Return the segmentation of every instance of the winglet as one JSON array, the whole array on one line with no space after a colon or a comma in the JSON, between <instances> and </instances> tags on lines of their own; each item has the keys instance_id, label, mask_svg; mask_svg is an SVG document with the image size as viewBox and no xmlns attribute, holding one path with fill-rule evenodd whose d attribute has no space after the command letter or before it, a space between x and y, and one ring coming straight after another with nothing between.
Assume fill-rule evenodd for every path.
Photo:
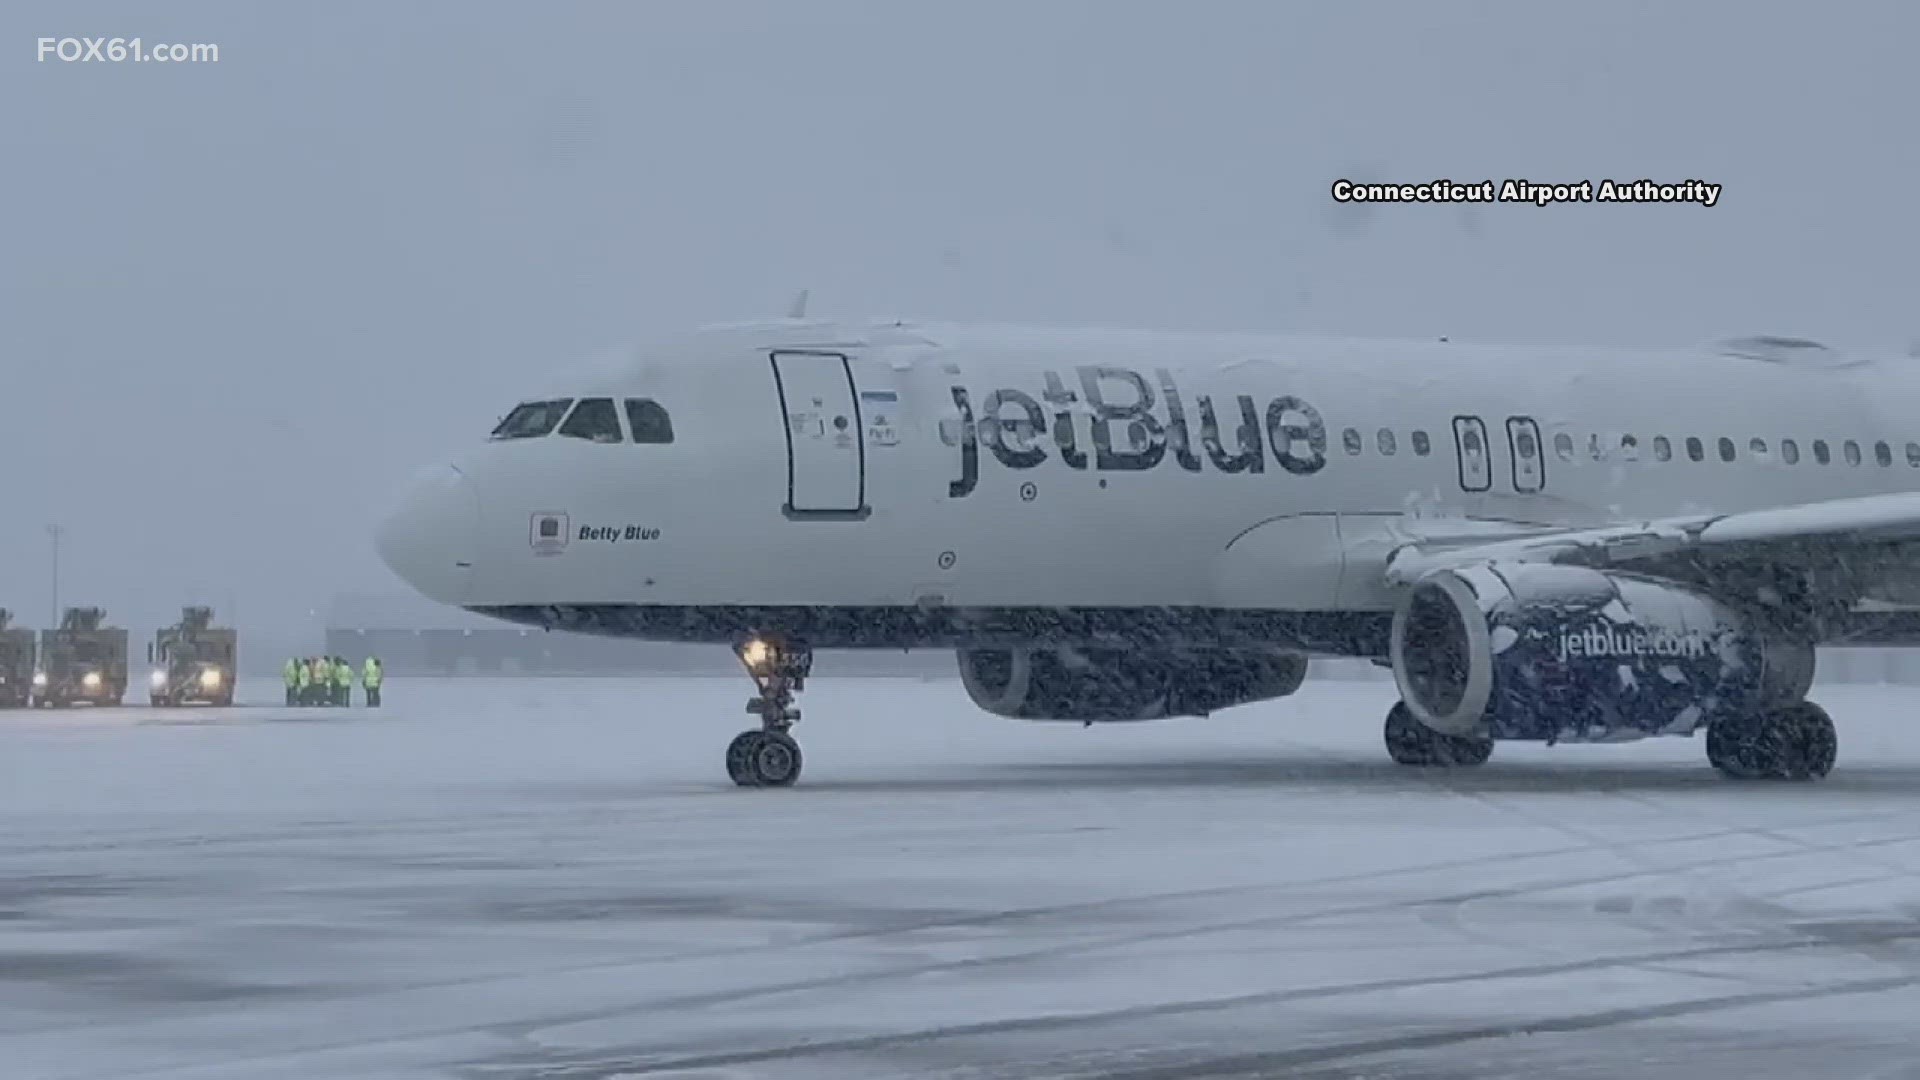
<instances>
[{"instance_id":1,"label":"winglet","mask_svg":"<svg viewBox=\"0 0 1920 1080\"><path fill-rule=\"evenodd\" d=\"M793 319L800 319L805 317L805 310L809 295L809 290L803 289L797 295L790 306L787 317Z\"/></svg>"}]
</instances>

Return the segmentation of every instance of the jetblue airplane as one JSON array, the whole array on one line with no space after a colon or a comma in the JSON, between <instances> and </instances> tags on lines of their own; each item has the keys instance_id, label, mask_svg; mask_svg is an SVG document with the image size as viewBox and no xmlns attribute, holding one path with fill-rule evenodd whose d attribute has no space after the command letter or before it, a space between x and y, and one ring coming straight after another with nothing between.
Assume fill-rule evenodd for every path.
<instances>
[{"instance_id":1,"label":"jetblue airplane","mask_svg":"<svg viewBox=\"0 0 1920 1080\"><path fill-rule=\"evenodd\" d=\"M1587 743L1703 733L1710 765L1731 778L1823 777L1836 759L1835 725L1808 695L1818 644L1920 644L1920 368L1849 355L1808 340L1765 336L1676 351L1583 350L1319 337L842 323L795 318L712 328L624 354L617 371L535 387L484 439L424 473L378 534L383 560L425 597L519 624L642 640L731 644L755 683L757 726L733 739L724 760L741 786L790 785L802 763L791 733L814 648L953 648L965 690L979 707L1005 717L1097 723L1195 715L1295 693L1313 656L1365 657L1392 669L1400 697L1384 719L1387 753L1403 765L1461 767L1484 763L1497 739Z\"/></svg>"}]
</instances>

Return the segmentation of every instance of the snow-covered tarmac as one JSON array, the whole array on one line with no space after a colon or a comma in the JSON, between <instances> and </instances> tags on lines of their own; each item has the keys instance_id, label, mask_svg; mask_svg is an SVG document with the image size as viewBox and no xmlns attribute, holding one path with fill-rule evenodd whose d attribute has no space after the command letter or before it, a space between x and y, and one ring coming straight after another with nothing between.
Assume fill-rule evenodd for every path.
<instances>
[{"instance_id":1,"label":"snow-covered tarmac","mask_svg":"<svg viewBox=\"0 0 1920 1080\"><path fill-rule=\"evenodd\" d=\"M1439 776L1391 767L1378 740L1390 686L1312 682L1298 697L1194 720L1088 729L1007 721L975 711L955 682L818 679L802 697L806 774L795 790L737 790L724 778L722 747L747 722L744 680L391 680L387 709L0 713L0 1079L266 1080L981 1077L1920 1078L1920 693L1857 686L1817 691L1842 728L1840 766L1817 785L1733 784L1715 776L1693 739L1604 747L1501 746L1481 771Z\"/></svg>"}]
</instances>

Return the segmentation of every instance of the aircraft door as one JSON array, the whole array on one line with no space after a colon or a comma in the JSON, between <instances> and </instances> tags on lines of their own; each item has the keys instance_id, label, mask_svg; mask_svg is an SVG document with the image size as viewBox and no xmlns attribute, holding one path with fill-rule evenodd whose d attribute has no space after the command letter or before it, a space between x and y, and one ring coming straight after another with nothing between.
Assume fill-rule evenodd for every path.
<instances>
[{"instance_id":1,"label":"aircraft door","mask_svg":"<svg viewBox=\"0 0 1920 1080\"><path fill-rule=\"evenodd\" d=\"M869 512L865 497L865 451L862 416L848 359L844 354L806 351L776 351L771 354L773 373L782 408L787 452L788 496L782 511L792 518L864 518Z\"/></svg>"},{"instance_id":2,"label":"aircraft door","mask_svg":"<svg viewBox=\"0 0 1920 1080\"><path fill-rule=\"evenodd\" d=\"M1513 415L1506 420L1507 433L1512 463L1512 481L1515 491L1521 493L1535 493L1543 490L1545 465L1544 450L1537 424L1531 417Z\"/></svg>"},{"instance_id":3,"label":"aircraft door","mask_svg":"<svg viewBox=\"0 0 1920 1080\"><path fill-rule=\"evenodd\" d=\"M1471 492L1487 491L1491 486L1492 472L1485 424L1478 416L1455 416L1453 421L1458 467L1459 482L1463 490Z\"/></svg>"}]
</instances>

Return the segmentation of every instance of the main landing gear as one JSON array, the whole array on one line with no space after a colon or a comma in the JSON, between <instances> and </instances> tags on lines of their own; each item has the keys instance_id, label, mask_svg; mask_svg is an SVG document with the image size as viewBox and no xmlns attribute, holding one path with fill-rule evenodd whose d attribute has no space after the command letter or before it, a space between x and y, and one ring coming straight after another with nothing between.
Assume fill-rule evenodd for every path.
<instances>
[{"instance_id":1,"label":"main landing gear","mask_svg":"<svg viewBox=\"0 0 1920 1080\"><path fill-rule=\"evenodd\" d=\"M1767 712L1718 720L1706 731L1706 749L1710 765L1727 777L1745 780L1809 780L1826 776L1835 763L1838 742L1835 727L1826 710L1810 702L1802 702ZM1453 736L1434 731L1419 722L1402 701L1391 708L1385 722L1385 741L1392 760L1403 765L1434 767L1479 766L1489 758L1494 742L1490 739Z\"/></svg>"},{"instance_id":2,"label":"main landing gear","mask_svg":"<svg viewBox=\"0 0 1920 1080\"><path fill-rule=\"evenodd\" d=\"M754 638L735 646L735 651L754 682L759 694L748 700L745 711L760 716L762 727L736 735L726 750L727 772L736 784L747 787L791 785L799 776L802 763L801 749L788 731L802 716L795 704L795 694L803 688L813 660L810 648L778 637Z\"/></svg>"},{"instance_id":3,"label":"main landing gear","mask_svg":"<svg viewBox=\"0 0 1920 1080\"><path fill-rule=\"evenodd\" d=\"M1837 734L1830 716L1819 706L1805 701L1756 715L1717 720L1707 730L1706 747L1709 763L1725 776L1736 779L1815 779L1825 776L1833 766L1837 751Z\"/></svg>"},{"instance_id":4,"label":"main landing gear","mask_svg":"<svg viewBox=\"0 0 1920 1080\"><path fill-rule=\"evenodd\" d=\"M1487 761L1493 748L1493 739L1455 736L1435 731L1420 722L1404 702L1396 702L1387 714L1384 733L1387 749L1393 761L1403 765L1430 767L1462 767L1477 766Z\"/></svg>"}]
</instances>

